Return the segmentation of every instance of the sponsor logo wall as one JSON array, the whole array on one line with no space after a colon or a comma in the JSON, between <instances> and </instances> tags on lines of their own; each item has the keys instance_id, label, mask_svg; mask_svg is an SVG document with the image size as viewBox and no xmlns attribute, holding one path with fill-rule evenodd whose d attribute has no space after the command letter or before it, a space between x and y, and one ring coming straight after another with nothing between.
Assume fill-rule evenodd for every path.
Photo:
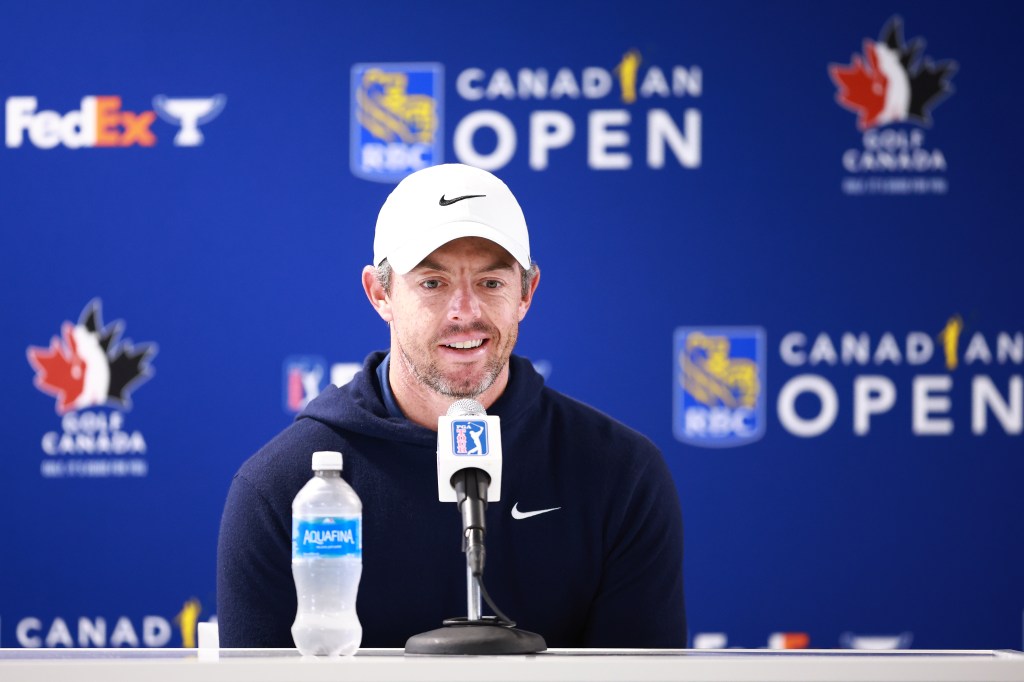
<instances>
[{"instance_id":1,"label":"sponsor logo wall","mask_svg":"<svg viewBox=\"0 0 1024 682\"><path fill-rule=\"evenodd\" d=\"M457 25L431 7L399 2L382 31L378 6L265 4L241 15L233 7L188 0L174 7L27 4L0 26L2 145L0 149L0 269L5 278L0 514L11 521L0 591L0 646L194 646L196 623L216 618L215 551L224 497L236 468L328 387L345 385L389 338L361 291L358 273L370 261L376 212L397 180L431 163L462 162L493 170L523 204L543 284L519 333L518 352L531 359L549 384L635 427L662 448L684 510L689 641L694 647L1021 648L1024 549L1007 539L1024 535L1024 328L1018 276L1024 243L1018 195L1023 138L1010 114L1018 108L1006 47L1018 40L1021 12L1011 5L976 10L926 2L806 7L788 3L616 3L583 15L575 5L477 6ZM453 436L468 457L496 446L467 419Z\"/></svg>"}]
</instances>

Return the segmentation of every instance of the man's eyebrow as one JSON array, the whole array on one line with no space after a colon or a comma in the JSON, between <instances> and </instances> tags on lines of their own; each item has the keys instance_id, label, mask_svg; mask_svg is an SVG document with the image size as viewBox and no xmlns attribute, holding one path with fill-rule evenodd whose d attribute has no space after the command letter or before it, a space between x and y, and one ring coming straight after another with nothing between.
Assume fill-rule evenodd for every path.
<instances>
[{"instance_id":1,"label":"man's eyebrow","mask_svg":"<svg viewBox=\"0 0 1024 682\"><path fill-rule=\"evenodd\" d=\"M501 258L494 261L487 267L483 268L480 272L491 272L505 270L514 270L514 260L510 260Z\"/></svg>"},{"instance_id":2,"label":"man's eyebrow","mask_svg":"<svg viewBox=\"0 0 1024 682\"><path fill-rule=\"evenodd\" d=\"M443 266L427 257L422 260L413 270L435 270L444 272L448 272Z\"/></svg>"}]
</instances>

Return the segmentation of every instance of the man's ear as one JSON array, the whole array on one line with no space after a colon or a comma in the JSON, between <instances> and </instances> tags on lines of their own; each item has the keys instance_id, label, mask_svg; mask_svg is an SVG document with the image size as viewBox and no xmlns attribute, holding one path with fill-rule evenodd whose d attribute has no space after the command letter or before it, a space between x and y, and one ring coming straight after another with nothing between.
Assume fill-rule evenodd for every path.
<instances>
[{"instance_id":1,"label":"man's ear","mask_svg":"<svg viewBox=\"0 0 1024 682\"><path fill-rule=\"evenodd\" d=\"M533 266L536 272L529 284L526 295L522 297L519 306L519 321L522 322L531 305L534 294L538 286L540 278L540 268L535 262Z\"/></svg>"},{"instance_id":2,"label":"man's ear","mask_svg":"<svg viewBox=\"0 0 1024 682\"><path fill-rule=\"evenodd\" d=\"M393 320L390 299L390 298L378 281L376 268L371 265L367 265L362 272L362 284L367 297L373 307L384 321L389 323Z\"/></svg>"}]
</instances>

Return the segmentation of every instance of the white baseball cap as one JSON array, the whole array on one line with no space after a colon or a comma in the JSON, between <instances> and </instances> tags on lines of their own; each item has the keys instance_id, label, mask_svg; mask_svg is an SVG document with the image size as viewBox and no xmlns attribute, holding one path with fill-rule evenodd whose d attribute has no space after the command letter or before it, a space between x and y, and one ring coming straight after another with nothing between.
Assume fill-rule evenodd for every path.
<instances>
[{"instance_id":1,"label":"white baseball cap","mask_svg":"<svg viewBox=\"0 0 1024 682\"><path fill-rule=\"evenodd\" d=\"M527 270L530 266L529 235L522 210L509 188L493 174L478 168L460 164L444 164L426 168L409 175L399 183L386 200L379 213L374 237L374 266L386 259L397 274L406 274L437 248L457 238L474 236L487 239L503 247Z\"/></svg>"}]
</instances>

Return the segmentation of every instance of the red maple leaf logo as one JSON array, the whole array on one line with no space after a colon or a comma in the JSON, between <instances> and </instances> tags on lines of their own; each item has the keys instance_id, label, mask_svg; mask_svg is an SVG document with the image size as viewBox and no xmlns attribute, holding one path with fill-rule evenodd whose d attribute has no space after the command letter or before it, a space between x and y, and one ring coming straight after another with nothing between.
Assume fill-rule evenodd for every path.
<instances>
[{"instance_id":1,"label":"red maple leaf logo","mask_svg":"<svg viewBox=\"0 0 1024 682\"><path fill-rule=\"evenodd\" d=\"M62 340L54 335L48 348L30 346L27 350L28 361L36 372L34 383L40 391L57 398L56 411L61 414L77 409L106 405L126 410L131 408L130 392L153 375L149 361L158 351L156 343L135 344L129 339L120 339L125 324L120 320L106 326L102 320L102 302L96 297L85 306L76 325L66 321L62 326Z\"/></svg>"},{"instance_id":2,"label":"red maple leaf logo","mask_svg":"<svg viewBox=\"0 0 1024 682\"><path fill-rule=\"evenodd\" d=\"M56 408L59 414L65 414L77 398L82 393L86 368L83 360L79 357L72 332L73 326L66 322L62 325L63 343L57 336L52 337L49 348L29 347L27 351L28 361L37 373L33 383L41 391L57 398Z\"/></svg>"},{"instance_id":3,"label":"red maple leaf logo","mask_svg":"<svg viewBox=\"0 0 1024 682\"><path fill-rule=\"evenodd\" d=\"M930 110L954 91L950 80L959 67L955 61L943 60L937 63L924 54L925 41L920 37L905 41L902 18L894 16L884 25L877 41L864 40L863 57L854 53L849 64L829 64L829 74L837 89L836 100L842 107L858 115L857 126L862 131L877 126L907 121L926 127L931 127Z\"/></svg>"},{"instance_id":4,"label":"red maple leaf logo","mask_svg":"<svg viewBox=\"0 0 1024 682\"><path fill-rule=\"evenodd\" d=\"M830 76L839 90L835 98L843 107L858 114L857 127L862 131L874 126L884 107L886 88L889 82L879 68L875 48L871 41L864 40L864 54L867 59L866 64L860 55L854 54L850 65L830 65L829 70Z\"/></svg>"}]
</instances>

